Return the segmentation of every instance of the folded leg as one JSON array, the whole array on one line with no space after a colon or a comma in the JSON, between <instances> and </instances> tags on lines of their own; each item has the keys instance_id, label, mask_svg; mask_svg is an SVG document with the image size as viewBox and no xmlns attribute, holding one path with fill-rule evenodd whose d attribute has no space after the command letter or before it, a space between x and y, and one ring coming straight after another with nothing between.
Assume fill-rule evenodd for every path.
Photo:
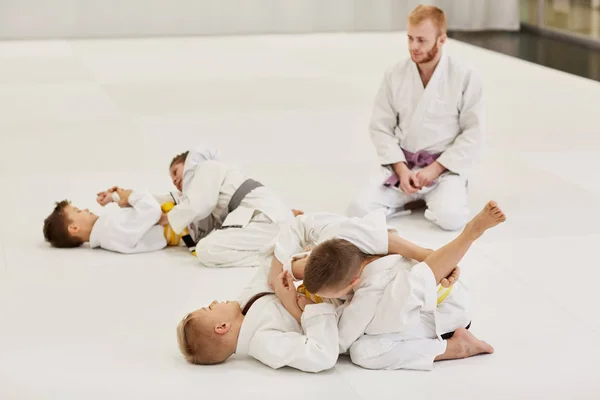
<instances>
[{"instance_id":1,"label":"folded leg","mask_svg":"<svg viewBox=\"0 0 600 400\"><path fill-rule=\"evenodd\" d=\"M432 370L435 359L446 351L446 340L421 338L422 339L408 339L402 335L396 334L388 334L386 335L366 335L362 337L353 344L350 349L350 356L353 363L366 369L385 370L407 369L410 370Z\"/></svg>"},{"instance_id":2,"label":"folded leg","mask_svg":"<svg viewBox=\"0 0 600 400\"><path fill-rule=\"evenodd\" d=\"M384 167L380 167L379 171L371 177L369 182L362 187L357 195L351 202L347 211L347 215L351 217L362 217L373 211L383 209L388 217L403 209L406 204L422 198L421 194L408 195L395 188L390 188L383 185L384 181L392 175L392 171Z\"/></svg>"},{"instance_id":3,"label":"folded leg","mask_svg":"<svg viewBox=\"0 0 600 400\"><path fill-rule=\"evenodd\" d=\"M258 219L255 217L248 225L242 228L234 227L216 230L212 232L199 242L196 247L196 254L202 266L215 268L230 267L258 267L260 264L260 253L267 246L272 243L280 231L280 226L270 221L263 215L259 215Z\"/></svg>"},{"instance_id":4,"label":"folded leg","mask_svg":"<svg viewBox=\"0 0 600 400\"><path fill-rule=\"evenodd\" d=\"M467 182L463 177L455 174L447 174L440 177L439 181L429 192L424 195L427 206L424 216L429 220L445 230L453 231L461 229L467 222L469 216Z\"/></svg>"}]
</instances>

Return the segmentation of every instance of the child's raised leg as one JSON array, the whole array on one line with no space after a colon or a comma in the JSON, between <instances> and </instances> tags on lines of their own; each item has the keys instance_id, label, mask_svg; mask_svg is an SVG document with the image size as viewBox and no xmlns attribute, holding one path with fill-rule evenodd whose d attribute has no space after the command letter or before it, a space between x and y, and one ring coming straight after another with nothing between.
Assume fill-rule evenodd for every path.
<instances>
[{"instance_id":1,"label":"child's raised leg","mask_svg":"<svg viewBox=\"0 0 600 400\"><path fill-rule=\"evenodd\" d=\"M475 240L482 236L485 231L505 221L506 217L502 211L494 201L490 201L479 214L474 217L466 226L460 235L455 239L446 245L429 255L424 261L431 269L435 277L437 285L444 278L451 274L453 270L466 253Z\"/></svg>"}]
</instances>

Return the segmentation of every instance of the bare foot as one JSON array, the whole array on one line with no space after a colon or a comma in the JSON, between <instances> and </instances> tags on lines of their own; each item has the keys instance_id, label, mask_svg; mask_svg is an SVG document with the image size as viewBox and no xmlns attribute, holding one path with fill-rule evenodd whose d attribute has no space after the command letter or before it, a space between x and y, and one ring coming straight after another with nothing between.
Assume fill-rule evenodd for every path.
<instances>
[{"instance_id":1,"label":"bare foot","mask_svg":"<svg viewBox=\"0 0 600 400\"><path fill-rule=\"evenodd\" d=\"M465 357L469 357L480 354L491 354L494 352L494 348L486 342L478 339L468 330L464 328L461 328L456 330L453 336L450 340L456 339L460 346Z\"/></svg>"},{"instance_id":2,"label":"bare foot","mask_svg":"<svg viewBox=\"0 0 600 400\"><path fill-rule=\"evenodd\" d=\"M506 218L503 212L495 201L490 201L484 206L483 210L472 219L467 225L465 229L474 234L476 238L480 237L485 231L506 221Z\"/></svg>"},{"instance_id":3,"label":"bare foot","mask_svg":"<svg viewBox=\"0 0 600 400\"><path fill-rule=\"evenodd\" d=\"M303 211L295 209L292 209L292 211L294 215L294 217L296 217L300 215L303 215L304 213Z\"/></svg>"},{"instance_id":4,"label":"bare foot","mask_svg":"<svg viewBox=\"0 0 600 400\"><path fill-rule=\"evenodd\" d=\"M436 360L440 360L461 359L470 357L481 354L491 354L494 352L494 348L487 343L477 338L465 328L461 328L456 330L452 338L447 341L447 348L445 353L437 357Z\"/></svg>"}]
</instances>

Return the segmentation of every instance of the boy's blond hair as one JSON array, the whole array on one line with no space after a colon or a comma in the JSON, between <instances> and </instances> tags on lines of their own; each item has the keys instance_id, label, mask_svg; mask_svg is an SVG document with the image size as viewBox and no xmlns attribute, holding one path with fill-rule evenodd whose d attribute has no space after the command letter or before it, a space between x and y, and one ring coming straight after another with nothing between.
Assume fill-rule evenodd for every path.
<instances>
[{"instance_id":1,"label":"boy's blond hair","mask_svg":"<svg viewBox=\"0 0 600 400\"><path fill-rule=\"evenodd\" d=\"M409 14L408 19L409 23L413 25L417 25L427 20L431 20L434 25L438 28L438 34L446 34L447 30L447 23L446 16L443 10L437 7L430 5L419 5Z\"/></svg>"},{"instance_id":2,"label":"boy's blond hair","mask_svg":"<svg viewBox=\"0 0 600 400\"><path fill-rule=\"evenodd\" d=\"M201 318L192 316L192 314L188 314L179 324L177 328L177 336L179 348L187 361L193 364L204 365L210 365L222 363L229 358L232 354L226 347L222 337L215 332L214 327Z\"/></svg>"}]
</instances>

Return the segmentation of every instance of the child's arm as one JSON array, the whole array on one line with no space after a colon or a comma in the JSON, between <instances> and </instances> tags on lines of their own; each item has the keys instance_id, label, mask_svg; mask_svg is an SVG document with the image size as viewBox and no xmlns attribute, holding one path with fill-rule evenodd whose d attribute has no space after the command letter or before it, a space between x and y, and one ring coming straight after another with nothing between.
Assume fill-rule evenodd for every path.
<instances>
[{"instance_id":1,"label":"child's arm","mask_svg":"<svg viewBox=\"0 0 600 400\"><path fill-rule=\"evenodd\" d=\"M318 243L326 239L337 237L348 240L357 246L366 254L381 255L387 254L388 248L388 237L386 221L384 213L375 213L363 218L350 218L330 213L319 213L297 216L292 222L289 227L278 236L274 251L275 259L272 266L278 268L278 272L271 276L275 276L281 271L281 267L290 257L303 251L309 243Z\"/></svg>"},{"instance_id":2,"label":"child's arm","mask_svg":"<svg viewBox=\"0 0 600 400\"><path fill-rule=\"evenodd\" d=\"M295 217L290 226L279 234L274 249L274 253L268 278L268 284L271 286L274 280L283 270L283 264L287 262L292 256L303 251L308 244L313 241L318 241L321 231L330 224L340 220L340 216L334 214L322 213L317 214L301 215ZM295 278L301 278L295 274Z\"/></svg>"},{"instance_id":3,"label":"child's arm","mask_svg":"<svg viewBox=\"0 0 600 400\"><path fill-rule=\"evenodd\" d=\"M285 332L274 330L265 330L256 334L250 344L249 355L253 357L272 368L276 369L287 366L303 371L316 373L333 368L338 358L338 337L337 320L334 305L326 303L307 305L302 315L301 324L304 334L293 332Z\"/></svg>"},{"instance_id":4,"label":"child's arm","mask_svg":"<svg viewBox=\"0 0 600 400\"><path fill-rule=\"evenodd\" d=\"M196 170L195 175L186 189L181 203L177 205L167 214L169 223L171 227L176 234L181 234L186 227L194 221L199 219L203 219L209 216L217 206L219 196L226 171L222 163L215 161L206 161Z\"/></svg>"},{"instance_id":5,"label":"child's arm","mask_svg":"<svg viewBox=\"0 0 600 400\"><path fill-rule=\"evenodd\" d=\"M388 254L397 254L410 259L420 262L424 261L426 257L433 253L432 249L423 248L400 237L397 233L393 232L388 232Z\"/></svg>"},{"instance_id":6,"label":"child's arm","mask_svg":"<svg viewBox=\"0 0 600 400\"><path fill-rule=\"evenodd\" d=\"M279 274L273 282L273 289L277 297L285 308L296 320L299 324L301 323L302 311L298 304L297 298L298 294L292 278L285 270Z\"/></svg>"},{"instance_id":7,"label":"child's arm","mask_svg":"<svg viewBox=\"0 0 600 400\"><path fill-rule=\"evenodd\" d=\"M423 248L402 238L393 232L388 232L388 250L389 254L398 254L406 258L414 260L422 263L428 256L434 252L435 250ZM441 285L444 287L450 287L458 280L460 273L460 268L457 266L449 275L441 280Z\"/></svg>"},{"instance_id":8,"label":"child's arm","mask_svg":"<svg viewBox=\"0 0 600 400\"><path fill-rule=\"evenodd\" d=\"M274 256L280 264L284 263L292 256L303 251L307 244L319 239L320 231L330 223L337 221L340 217L333 214L319 213L321 214L300 215L294 218L288 228L281 232L277 238L274 250Z\"/></svg>"},{"instance_id":9,"label":"child's arm","mask_svg":"<svg viewBox=\"0 0 600 400\"><path fill-rule=\"evenodd\" d=\"M295 218L288 229L282 232L278 237L275 247L275 256L272 263L272 269L269 275L269 284L283 270L283 265L292 256L303 251L307 244L313 242L318 243L326 239L336 237L347 240L354 244L364 253L374 255L384 255L388 253L388 229L384 213L374 213L362 218L350 218L328 213L318 213L320 214L301 215Z\"/></svg>"},{"instance_id":10,"label":"child's arm","mask_svg":"<svg viewBox=\"0 0 600 400\"><path fill-rule=\"evenodd\" d=\"M162 233L152 236L147 236L152 227L154 227L160 219L162 214L160 206L153 196L146 191L136 191L117 189L118 194L121 198L120 202L127 202L131 207L126 208L123 212L119 214L110 237L106 239L118 247L121 252L151 251L164 247L164 239Z\"/></svg>"}]
</instances>

